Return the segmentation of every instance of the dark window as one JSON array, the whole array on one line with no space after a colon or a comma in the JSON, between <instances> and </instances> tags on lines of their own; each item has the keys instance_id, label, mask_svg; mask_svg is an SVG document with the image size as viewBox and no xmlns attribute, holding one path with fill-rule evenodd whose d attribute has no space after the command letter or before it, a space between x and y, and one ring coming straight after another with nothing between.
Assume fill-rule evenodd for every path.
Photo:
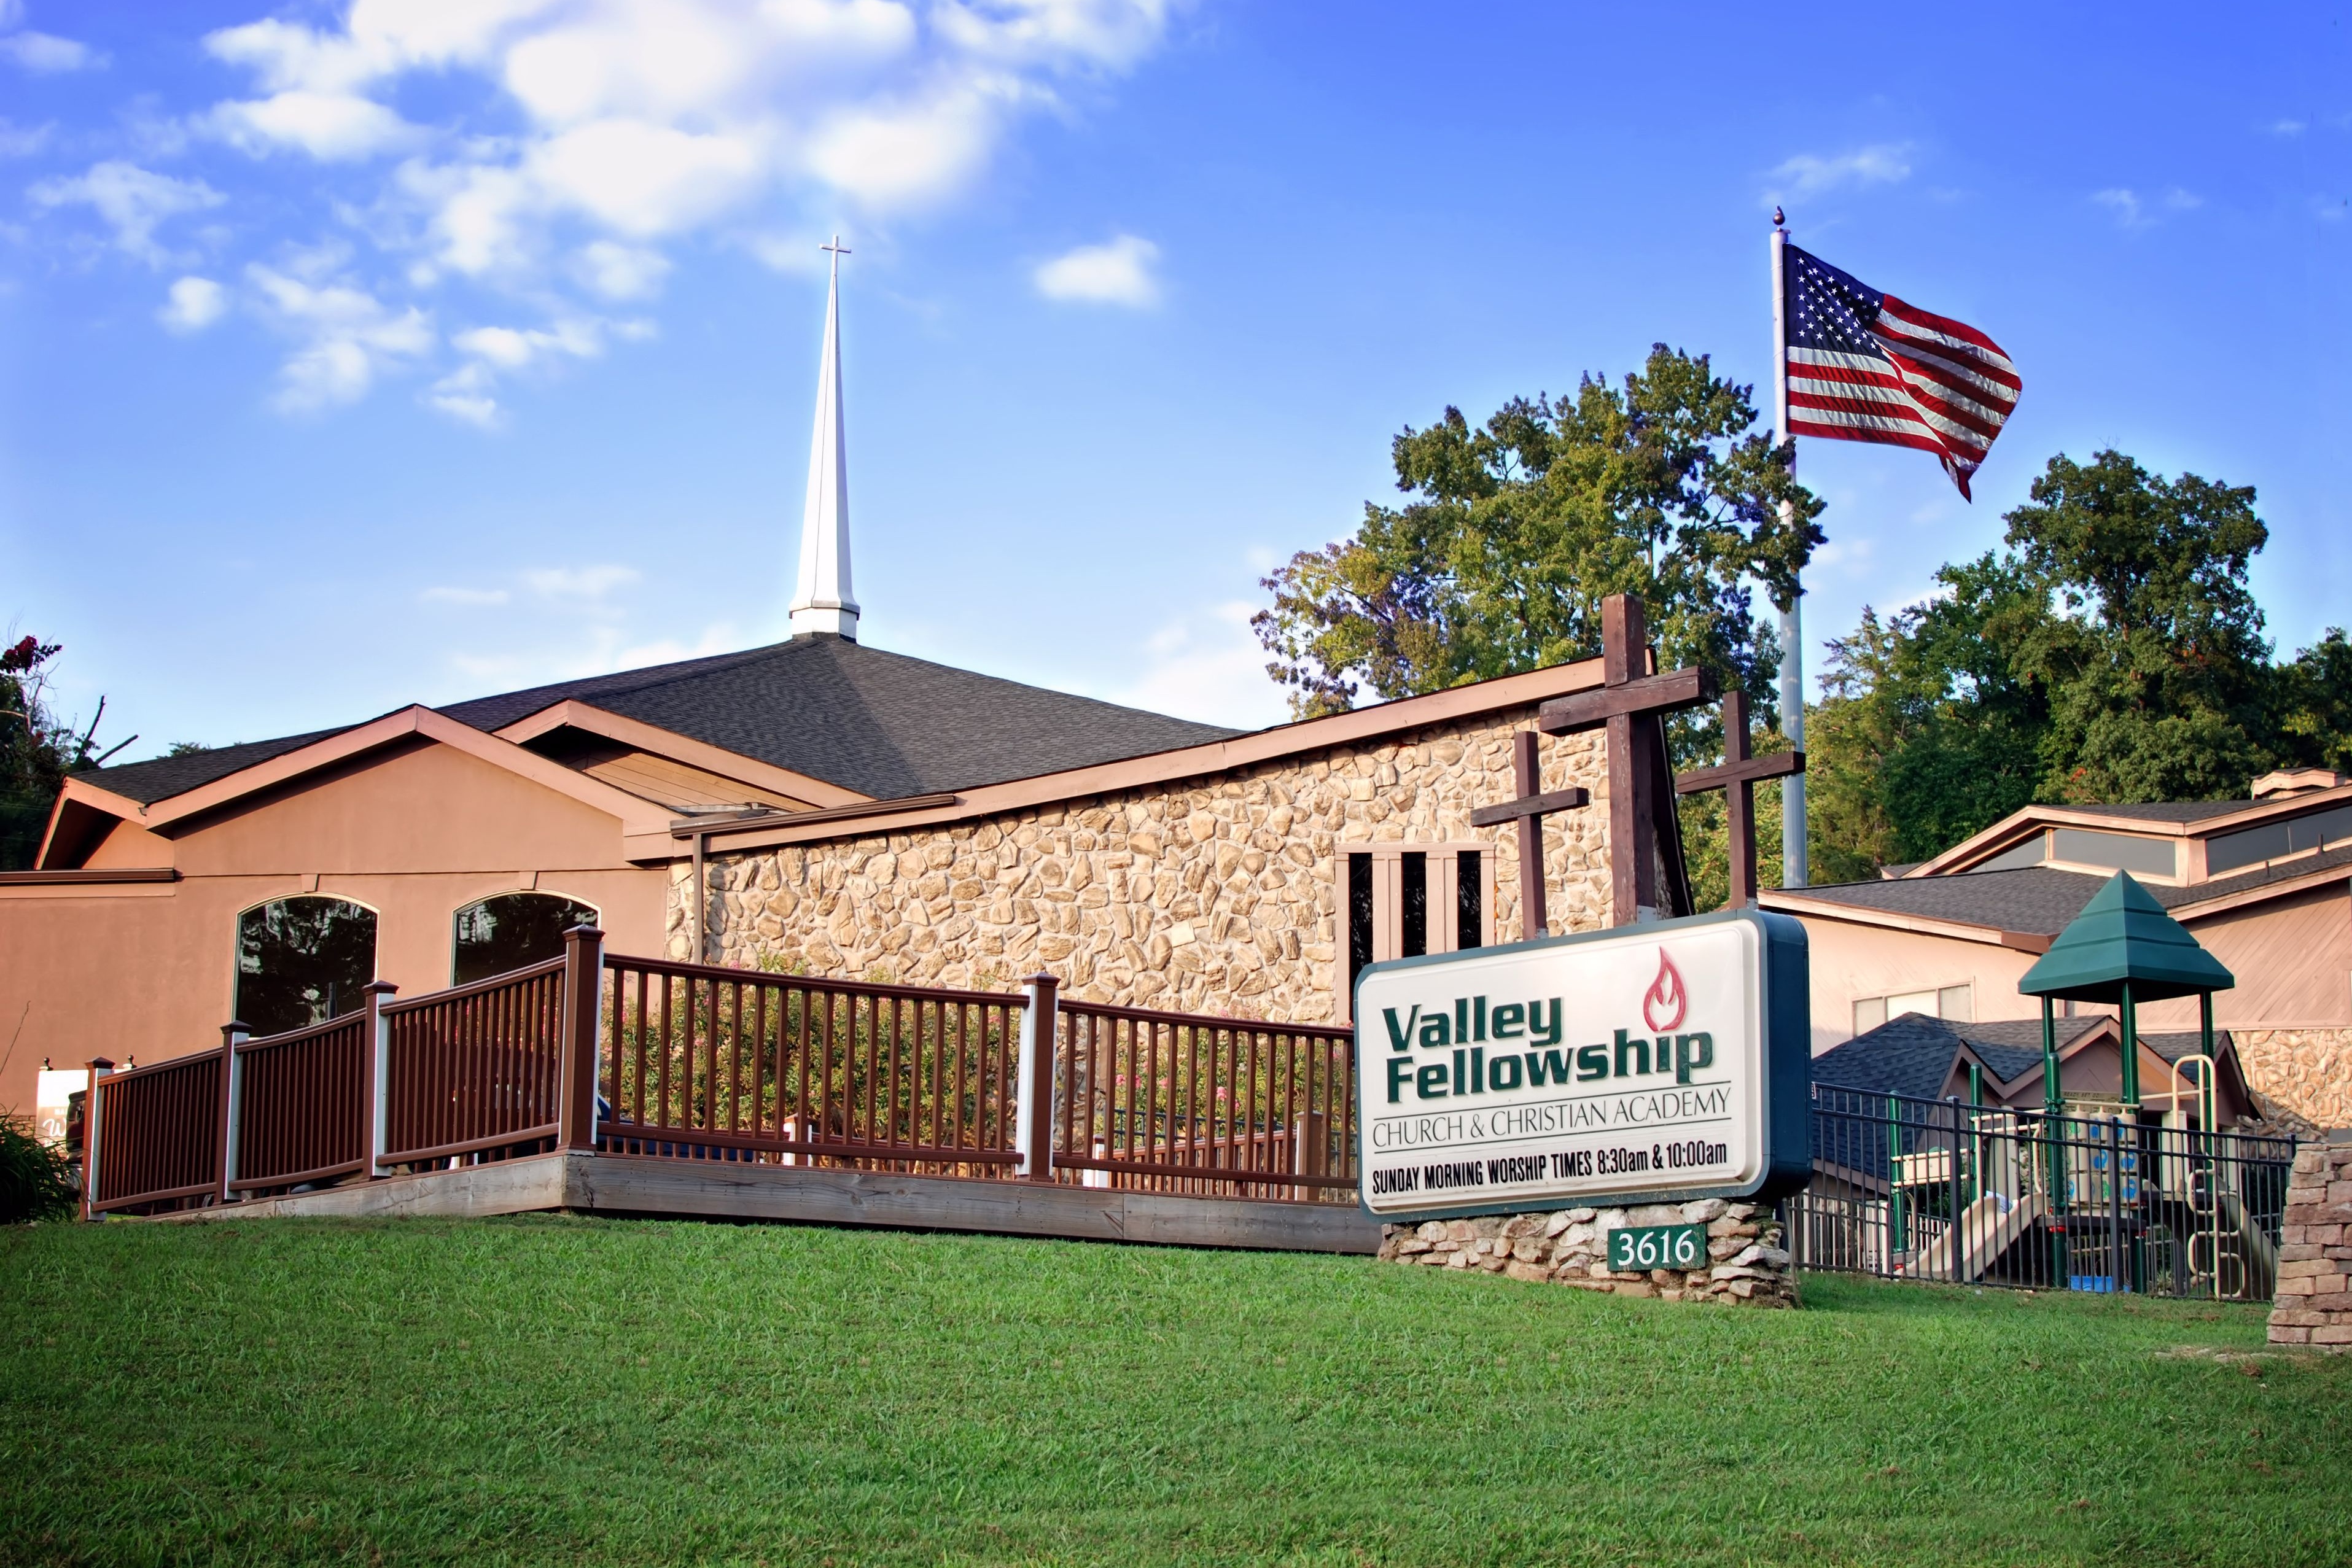
<instances>
[{"instance_id":1,"label":"dark window","mask_svg":"<svg viewBox=\"0 0 2352 1568\"><path fill-rule=\"evenodd\" d=\"M1483 946L1483 856L1480 851L1465 850L1458 853L1456 912L1457 950L1466 950Z\"/></svg>"},{"instance_id":2,"label":"dark window","mask_svg":"<svg viewBox=\"0 0 2352 1568\"><path fill-rule=\"evenodd\" d=\"M1403 956L1424 956L1428 950L1427 854L1422 852L1406 852L1402 854L1402 925L1400 953Z\"/></svg>"},{"instance_id":3,"label":"dark window","mask_svg":"<svg viewBox=\"0 0 2352 1568\"><path fill-rule=\"evenodd\" d=\"M356 1010L363 1005L362 988L375 977L376 912L345 900L321 896L299 896L273 902L245 912L239 918L235 1014L257 1037L284 1032Z\"/></svg>"},{"instance_id":4,"label":"dark window","mask_svg":"<svg viewBox=\"0 0 2352 1568\"><path fill-rule=\"evenodd\" d=\"M2352 835L2352 807L2342 807L2284 822L2273 822L2208 841L2207 865L2210 875L2328 844Z\"/></svg>"},{"instance_id":5,"label":"dark window","mask_svg":"<svg viewBox=\"0 0 2352 1568\"><path fill-rule=\"evenodd\" d=\"M462 985L562 956L563 932L577 925L595 924L596 909L552 894L516 893L487 898L456 912L453 984Z\"/></svg>"},{"instance_id":6,"label":"dark window","mask_svg":"<svg viewBox=\"0 0 2352 1568\"><path fill-rule=\"evenodd\" d=\"M2175 874L2176 860L2173 841L2068 828L2053 829L2053 859L2114 869L2165 875Z\"/></svg>"},{"instance_id":7,"label":"dark window","mask_svg":"<svg viewBox=\"0 0 2352 1568\"><path fill-rule=\"evenodd\" d=\"M2045 858L2046 834L2037 833L2022 842L1970 868L1977 871L2001 871L2024 868L2041 864Z\"/></svg>"},{"instance_id":8,"label":"dark window","mask_svg":"<svg viewBox=\"0 0 2352 1568\"><path fill-rule=\"evenodd\" d=\"M1350 998L1359 972L1371 960L1374 925L1373 863L1370 853L1350 853L1348 857L1348 977Z\"/></svg>"}]
</instances>

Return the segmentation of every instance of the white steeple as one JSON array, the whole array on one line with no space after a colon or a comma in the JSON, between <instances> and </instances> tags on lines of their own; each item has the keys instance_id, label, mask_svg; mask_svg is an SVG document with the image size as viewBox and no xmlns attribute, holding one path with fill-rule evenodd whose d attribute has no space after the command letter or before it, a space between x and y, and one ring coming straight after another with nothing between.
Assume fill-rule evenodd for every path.
<instances>
[{"instance_id":1,"label":"white steeple","mask_svg":"<svg viewBox=\"0 0 2352 1568\"><path fill-rule=\"evenodd\" d=\"M797 591L790 611L792 634L833 633L855 641L860 611L852 594L848 507L839 356L838 260L846 251L835 235L832 244L820 247L832 255L832 269L803 525Z\"/></svg>"}]
</instances>

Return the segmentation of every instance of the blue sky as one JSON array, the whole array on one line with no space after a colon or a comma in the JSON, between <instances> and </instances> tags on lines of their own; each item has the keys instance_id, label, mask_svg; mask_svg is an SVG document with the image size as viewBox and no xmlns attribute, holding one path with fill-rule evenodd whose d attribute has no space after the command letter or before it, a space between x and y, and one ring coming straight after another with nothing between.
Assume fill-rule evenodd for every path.
<instances>
[{"instance_id":1,"label":"blue sky","mask_svg":"<svg viewBox=\"0 0 2352 1568\"><path fill-rule=\"evenodd\" d=\"M823 304L820 239L843 234L846 402L857 591L869 643L1203 718L1273 723L1284 710L1245 624L1265 569L1349 531L1366 499L1392 495L1387 443L1402 425L1630 368L1660 339L1763 383L1770 357L1766 214L1781 200L1799 241L1871 284L1988 330L2020 364L2025 393L1966 506L1923 454L1808 442L1800 471L1830 502L1807 607L1812 641L1924 593L1937 563L1985 549L2048 456L2117 445L2153 467L2256 485L2273 538L2255 579L2283 650L2344 621L2352 562L2342 468L2352 193L2352 79L2342 23L2317 8L1995 9L1954 28L1938 10L1282 5L1149 0L363 0L358 5L0 3L0 620L65 644L59 694L70 711L109 696L106 737L230 742L782 635L793 577Z\"/></svg>"}]
</instances>

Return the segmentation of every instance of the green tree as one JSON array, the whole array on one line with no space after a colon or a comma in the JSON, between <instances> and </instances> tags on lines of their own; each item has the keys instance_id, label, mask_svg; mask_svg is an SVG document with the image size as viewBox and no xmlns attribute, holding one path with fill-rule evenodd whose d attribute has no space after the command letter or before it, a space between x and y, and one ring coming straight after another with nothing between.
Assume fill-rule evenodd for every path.
<instances>
[{"instance_id":1,"label":"green tree","mask_svg":"<svg viewBox=\"0 0 2352 1568\"><path fill-rule=\"evenodd\" d=\"M2252 776L2278 764L2352 762L2352 649L2337 631L2286 665L2274 664L2247 570L2267 538L2252 490L2186 476L2167 481L2120 453L2102 451L2087 465L2054 456L2024 505L2007 514L2006 550L1941 570L1936 599L1885 619L1867 611L1854 634L1832 643L1822 705L1808 719L1811 854L1824 879L1867 876L1882 864L1927 859L2030 802L2140 802L2242 797Z\"/></svg>"},{"instance_id":2,"label":"green tree","mask_svg":"<svg viewBox=\"0 0 2352 1568\"><path fill-rule=\"evenodd\" d=\"M103 698L87 728L58 718L48 700L49 664L62 648L28 634L0 650L0 870L29 867L66 773L103 761L129 739L100 756L95 750L95 736L104 711Z\"/></svg>"},{"instance_id":3,"label":"green tree","mask_svg":"<svg viewBox=\"0 0 2352 1568\"><path fill-rule=\"evenodd\" d=\"M1707 359L1659 346L1621 388L1587 375L1572 399L1514 398L1475 429L1454 406L1428 430L1407 429L1391 443L1398 487L1412 498L1398 508L1369 503L1356 534L1322 550L1302 552L1264 581L1275 602L1253 622L1299 717L1349 709L1363 687L1385 700L1598 654L1602 598L1622 591L1642 596L1664 663L1707 666L1724 685L1743 687L1767 727L1777 717L1778 638L1754 613L1753 586L1784 602L1815 545L1822 504L1792 478L1787 447L1757 430L1750 389L1714 376ZM1727 884L1725 813L1720 796L1700 796L1681 806L1685 860L1699 908L1719 905ZM1720 756L1720 720L1709 713L1684 716L1670 727L1670 745L1685 766ZM1778 860L1778 786L1759 792L1759 861ZM1769 728L1759 749L1786 747Z\"/></svg>"},{"instance_id":4,"label":"green tree","mask_svg":"<svg viewBox=\"0 0 2352 1568\"><path fill-rule=\"evenodd\" d=\"M1398 508L1370 503L1355 534L1322 550L1301 552L1264 581L1275 602L1253 622L1301 717L1349 708L1364 687L1382 700L1425 693L1598 653L1601 600L1617 591L1641 594L1667 663L1701 663L1747 689L1769 720L1778 644L1753 613L1752 585L1784 600L1821 535L1814 522L1822 505L1790 476L1787 447L1757 432L1749 389L1713 376L1707 359L1659 346L1621 388L1588 375L1572 399L1515 398L1477 428L1453 406L1429 429L1407 429L1391 443L1398 487L1412 498Z\"/></svg>"}]
</instances>

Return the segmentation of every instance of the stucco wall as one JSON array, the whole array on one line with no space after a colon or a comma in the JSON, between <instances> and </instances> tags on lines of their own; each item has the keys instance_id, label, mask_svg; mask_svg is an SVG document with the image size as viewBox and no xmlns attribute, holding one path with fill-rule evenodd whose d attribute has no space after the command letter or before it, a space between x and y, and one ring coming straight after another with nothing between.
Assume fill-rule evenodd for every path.
<instances>
[{"instance_id":1,"label":"stucco wall","mask_svg":"<svg viewBox=\"0 0 2352 1568\"><path fill-rule=\"evenodd\" d=\"M662 940L664 873L622 862L619 821L457 750L429 744L373 757L236 809L174 838L127 834L117 863L174 864L179 883L110 886L14 886L0 891L0 1108L31 1110L40 1061L75 1066L95 1055L149 1062L216 1044L231 1008L238 913L267 899L311 891L353 899L379 911L378 974L409 996L449 985L453 912L481 896L536 885L598 906L614 949L650 953Z\"/></svg>"},{"instance_id":2,"label":"stucco wall","mask_svg":"<svg viewBox=\"0 0 2352 1568\"><path fill-rule=\"evenodd\" d=\"M1812 1019L1812 1049L1817 1055L1853 1037L1853 1005L1854 1000L1961 985L1973 987L1973 1017L1979 1020L2039 1018L2039 1001L2021 996L2015 988L2035 956L1993 944L1803 915L1809 945Z\"/></svg>"},{"instance_id":3,"label":"stucco wall","mask_svg":"<svg viewBox=\"0 0 2352 1568\"><path fill-rule=\"evenodd\" d=\"M1345 747L1221 775L939 826L725 855L710 866L709 935L714 961L918 983L1008 986L1044 967L1084 998L1306 1022L1335 1018L1334 974L1343 958L1336 923L1335 856L1344 843L1485 841L1495 850L1495 939L1517 940L1521 931L1516 830L1471 830L1472 808L1514 797L1509 736L1533 721L1530 708L1432 728L1375 746ZM1546 831L1551 925L1559 931L1597 928L1608 918L1604 767L1598 735L1544 740L1542 789L1589 788L1594 804L1549 820ZM670 953L690 957L691 874L680 865L671 882Z\"/></svg>"}]
</instances>

